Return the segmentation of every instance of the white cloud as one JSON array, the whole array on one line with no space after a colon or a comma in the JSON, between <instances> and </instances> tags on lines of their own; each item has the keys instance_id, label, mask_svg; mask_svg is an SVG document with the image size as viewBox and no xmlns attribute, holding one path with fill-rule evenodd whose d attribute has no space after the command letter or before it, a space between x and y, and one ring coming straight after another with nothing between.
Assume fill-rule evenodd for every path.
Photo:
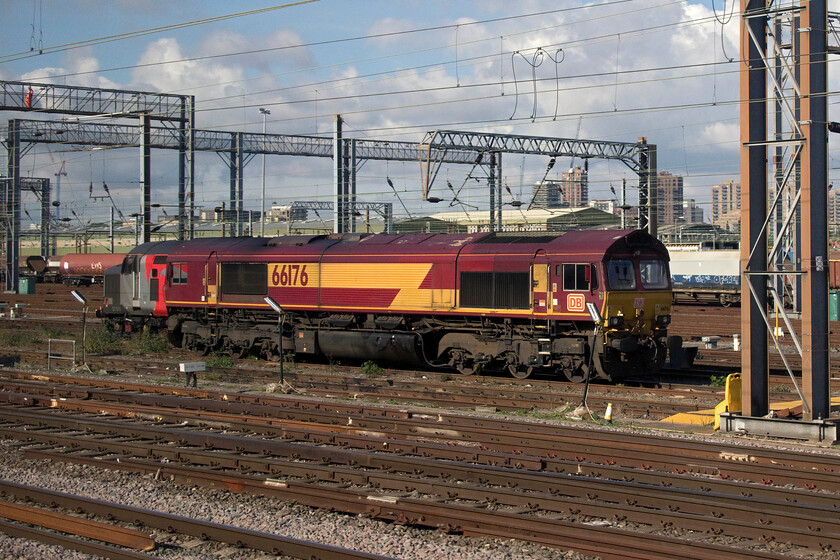
<instances>
[{"instance_id":1,"label":"white cloud","mask_svg":"<svg viewBox=\"0 0 840 560\"><path fill-rule=\"evenodd\" d=\"M719 146L728 151L734 151L737 155L739 148L740 128L739 123L719 123L712 123L702 128L698 137L695 141L697 144L711 146Z\"/></svg>"}]
</instances>

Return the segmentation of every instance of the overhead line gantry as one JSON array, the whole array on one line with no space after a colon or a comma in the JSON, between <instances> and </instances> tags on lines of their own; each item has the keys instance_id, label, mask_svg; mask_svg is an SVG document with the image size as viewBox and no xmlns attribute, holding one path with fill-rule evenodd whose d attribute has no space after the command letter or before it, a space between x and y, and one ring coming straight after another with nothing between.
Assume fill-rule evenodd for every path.
<instances>
[{"instance_id":1,"label":"overhead line gantry","mask_svg":"<svg viewBox=\"0 0 840 560\"><path fill-rule=\"evenodd\" d=\"M635 143L591 140L446 130L434 130L426 133L420 147L421 180L422 196L425 201L445 156L450 150L467 151L476 155L474 161L489 164L490 208L490 228L501 231L502 215L502 153L508 153L557 157L578 157L586 161L590 159L614 159L622 162L639 176L639 227L655 235L657 229L656 192L657 170L656 145L648 144L645 138L641 138Z\"/></svg>"}]
</instances>

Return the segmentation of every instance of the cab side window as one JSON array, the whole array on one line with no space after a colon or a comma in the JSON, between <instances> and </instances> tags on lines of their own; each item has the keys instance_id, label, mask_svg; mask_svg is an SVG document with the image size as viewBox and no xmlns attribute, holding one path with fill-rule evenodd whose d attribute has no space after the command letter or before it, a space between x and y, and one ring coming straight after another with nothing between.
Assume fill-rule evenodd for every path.
<instances>
[{"instance_id":1,"label":"cab side window","mask_svg":"<svg viewBox=\"0 0 840 560\"><path fill-rule=\"evenodd\" d=\"M187 263L172 263L171 284L187 284Z\"/></svg>"},{"instance_id":2,"label":"cab side window","mask_svg":"<svg viewBox=\"0 0 840 560\"><path fill-rule=\"evenodd\" d=\"M558 265L556 271L556 275L562 277L562 287L563 291L590 291L598 288L597 271L593 265L588 263L584 264L568 264Z\"/></svg>"}]
</instances>

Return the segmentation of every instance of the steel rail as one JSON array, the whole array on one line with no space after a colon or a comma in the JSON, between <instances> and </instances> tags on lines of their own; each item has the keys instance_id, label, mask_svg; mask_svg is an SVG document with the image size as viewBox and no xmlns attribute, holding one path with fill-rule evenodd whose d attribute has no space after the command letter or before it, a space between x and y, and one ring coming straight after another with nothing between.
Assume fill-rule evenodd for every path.
<instances>
[{"instance_id":1,"label":"steel rail","mask_svg":"<svg viewBox=\"0 0 840 560\"><path fill-rule=\"evenodd\" d=\"M767 483L796 484L801 487L832 489L840 487L836 474L840 468L840 458L835 456L752 448L746 451L740 446L645 435L557 426L443 414L432 415L398 411L385 418L360 416L359 406L316 404L322 410L297 410L250 403L208 400L193 404L176 398L151 395L115 395L111 398L171 408L198 406L204 410L337 425L349 425L361 429L411 434L416 439L387 442L390 451L485 463L499 460L510 466L526 466L533 469L562 470L566 468L560 461L591 462L612 462L621 465L677 472L681 470ZM349 433L315 432L282 425L274 435L325 444L364 448L372 445L366 438ZM472 447L453 448L447 445L426 443L426 438L471 442ZM0 397L8 401L33 404L33 396L4 393ZM289 399L271 397L270 401L290 403ZM181 430L171 437L188 437ZM300 398L292 404L301 405ZM129 431L137 428L119 427Z\"/></svg>"},{"instance_id":2,"label":"steel rail","mask_svg":"<svg viewBox=\"0 0 840 560\"><path fill-rule=\"evenodd\" d=\"M275 554L307 559L316 558L327 560L360 559L369 560L388 560L389 557L333 546L310 542L224 524L188 518L187 517L54 491L20 484L5 480L0 480L0 492L21 499L27 499L38 503L54 505L70 510L82 511L123 521L154 528L250 548Z\"/></svg>"},{"instance_id":3,"label":"steel rail","mask_svg":"<svg viewBox=\"0 0 840 560\"><path fill-rule=\"evenodd\" d=\"M205 439L204 445L215 445L217 442ZM762 532L759 528L757 534L762 535L766 538L769 536L766 532ZM113 426L108 427L108 431L116 433L119 432L113 428ZM101 440L95 443L100 446L105 445ZM830 543L831 537L825 537ZM822 544L812 545L815 546L822 546ZM34 435L30 430L29 435ZM722 522L722 524L726 525L726 522ZM775 527L779 527L776 524ZM25 435L22 437L26 437ZM539 498L534 498L537 499Z\"/></svg>"},{"instance_id":4,"label":"steel rail","mask_svg":"<svg viewBox=\"0 0 840 560\"><path fill-rule=\"evenodd\" d=\"M284 449L274 448L271 453L290 453L297 458L319 461L344 462L345 464L362 463L369 466L387 470L396 470L410 473L419 469L426 470L437 470L437 476L446 477L453 476L450 465L438 467L432 462L427 461L425 465L418 461L406 457L392 458L377 458L375 454L361 459L358 454L343 455L337 456L329 451L317 452L313 455L309 453L304 454L298 446L290 445ZM183 458L186 452L180 452L174 455L165 450L161 453L153 453L146 448L139 446L135 443L123 444L117 441L116 446L121 454L134 453L144 457L153 454L157 456L165 456L171 460ZM8 436L24 439L28 437L36 440L55 445L60 445L65 435L47 435L43 437L38 436L37 432L31 430L25 431L6 429L2 431ZM804 507L809 498L807 493L786 493L783 499L776 495L768 494L768 488L765 492L765 499L774 499L785 502L785 508L792 502L796 502L798 506ZM761 491L761 487L750 487L746 485L731 485L727 490L735 494L753 493ZM697 487L704 493L708 493L715 485L722 486L724 482L706 481L700 481ZM635 473L628 469L622 470L618 469L612 476L640 477L642 473ZM667 484L681 488L688 477L670 478ZM271 470L262 459L257 459L249 463L249 469L256 469L256 465L264 465L260 468ZM513 479L525 476L521 474L515 477L508 472L497 484L505 484L504 480L507 476L507 484L513 484ZM102 450L105 443L97 437L93 442L91 449ZM242 449L251 445L251 441L240 444L227 444L229 449L233 448ZM218 429L232 429L230 424L208 423ZM568 472L574 472L573 469L589 468L579 464L566 465ZM834 508L836 501L832 496L822 507ZM182 415L178 415L168 419L173 422L182 421L186 418ZM215 453L208 461L216 461L219 465L223 460ZM399 446L399 442L381 440L390 447ZM656 484L656 475L643 475L650 478L653 484ZM482 467L469 466L477 472L484 472ZM110 425L105 429L113 433L117 433L114 427ZM217 446L216 442L206 440L205 445ZM484 473L482 479L490 480L493 476ZM172 439L164 434L158 437L168 440ZM725 504L716 503L716 507L723 508ZM84 447L77 441L73 441L74 445ZM159 414L155 410L148 415L150 416ZM115 412L112 410L100 410L100 412ZM543 487L543 491L552 491ZM244 429L251 429L247 424ZM719 487L714 491L721 492ZM530 490L537 491L533 486ZM370 447L377 448L378 444ZM758 510L765 511L766 507ZM736 507L736 503L729 506ZM241 467L241 463L236 466ZM676 507L673 503L671 507Z\"/></svg>"},{"instance_id":5,"label":"steel rail","mask_svg":"<svg viewBox=\"0 0 840 560\"><path fill-rule=\"evenodd\" d=\"M616 522L629 522L752 539L760 542L779 541L820 550L840 550L840 521L836 497L802 492L765 492L765 497L751 496L753 489L748 485L729 485L727 494L708 490L690 490L675 486L655 486L633 482L594 479L581 476L530 472L515 469L436 462L428 459L399 458L399 462L386 459L362 461L366 468L362 470L329 464L308 464L271 457L257 457L192 450L178 451L177 457L165 449L158 453L156 444L129 444L136 451L130 455L157 459L128 459L127 447L116 442L111 459L99 454L95 458L42 449L25 451L28 458L76 462L115 469L140 464L147 470L160 467L164 454L171 461L180 461L183 467L198 468L209 466L228 484L238 471L247 471L249 480L259 472L270 478L287 477L313 482L371 487L377 492L419 493L436 495L445 500L458 500L582 516L598 517ZM821 504L809 503L813 499Z\"/></svg>"},{"instance_id":6,"label":"steel rail","mask_svg":"<svg viewBox=\"0 0 840 560\"><path fill-rule=\"evenodd\" d=\"M149 551L155 549L155 541L150 534L110 524L103 523L79 517L52 511L4 501L0 501L0 517L19 523L25 523L115 545L142 551Z\"/></svg>"},{"instance_id":7,"label":"steel rail","mask_svg":"<svg viewBox=\"0 0 840 560\"><path fill-rule=\"evenodd\" d=\"M57 533L38 528L0 520L0 532L16 537L41 542L46 544L59 546L63 548L114 560L151 560L159 557L124 549L92 541L84 540L74 536Z\"/></svg>"},{"instance_id":8,"label":"steel rail","mask_svg":"<svg viewBox=\"0 0 840 560\"><path fill-rule=\"evenodd\" d=\"M193 469L183 469L169 465L151 465L147 468L173 480L210 487L222 487L277 497L284 500L397 522L496 538L526 535L528 540L550 546L566 548L608 559L637 560L671 560L678 557L687 560L715 560L736 553L740 559L781 559L787 557L775 553L690 541L674 537L641 533L610 527L602 527L496 510L489 510L457 504L439 503L430 504L421 500L396 496L376 495L345 489L313 487L307 484L271 479L259 480L241 476L221 476L216 472ZM39 499L27 492L29 499ZM5 490L5 484L0 484L0 490Z\"/></svg>"},{"instance_id":9,"label":"steel rail","mask_svg":"<svg viewBox=\"0 0 840 560\"><path fill-rule=\"evenodd\" d=\"M509 389L488 389L484 387L447 387L441 383L438 388L431 386L421 388L411 387L410 382L396 383L392 385L372 383L366 380L357 379L359 386L351 388L350 383L308 383L306 394L312 396L338 396L369 400L388 400L398 398L406 401L430 403L449 407L472 408L478 406L494 407L499 410L514 411L534 409L555 409L565 407L571 402L580 402L582 392L538 393L523 392L512 398ZM589 394L588 402L590 406L604 408L609 401L613 406L614 414L635 414L653 418L662 418L680 412L691 412L712 408L719 402L720 398L707 398L700 402L696 397L694 402L659 400L647 400L620 394L615 391L604 390L602 395L596 390ZM0 381L0 385L11 391L21 390L38 391L38 386L34 383ZM64 387L58 386L43 389L45 395L48 390L59 397L79 393L72 386ZM684 390L670 392L666 391L662 395L674 394L691 399L691 395Z\"/></svg>"},{"instance_id":10,"label":"steel rail","mask_svg":"<svg viewBox=\"0 0 840 560\"><path fill-rule=\"evenodd\" d=\"M408 391L405 398L431 400L447 406L493 406L513 410L558 407L570 402L580 402L583 390L582 385L550 380L529 379L527 388L518 391L515 400L510 398L511 387L465 379L463 385L456 382L422 379L423 387L417 389L418 381L414 379L373 379L360 375L338 375L334 373L302 372L286 372L286 378L311 395L313 388L318 391L368 392L393 397L395 390ZM719 402L723 397L723 388L694 385L678 385L671 383L668 389L646 387L595 385L590 387L589 398L596 402L631 403L642 402L660 406L671 406L684 412ZM72 385L99 386L104 388L175 394L186 394L181 388L157 386L154 390L147 384L94 380L56 375L50 375L50 381ZM695 402L675 403L628 398L628 394L648 395L652 393L659 397L674 397ZM21 379L44 378L29 371L4 370L0 376ZM142 368L146 371L152 371L171 364L171 360ZM209 396L209 392L193 389L192 395ZM136 370L138 366L131 361L125 360ZM261 369L255 369L254 373L267 373ZM253 378L268 382L270 378ZM399 371L400 376L412 373ZM552 390L542 392L541 387ZM308 366L319 370L318 365Z\"/></svg>"},{"instance_id":11,"label":"steel rail","mask_svg":"<svg viewBox=\"0 0 840 560\"><path fill-rule=\"evenodd\" d=\"M557 480L576 488L583 484L584 477L629 484L685 490L702 494L731 495L798 505L803 504L826 508L838 508L837 495L759 484L749 484L727 480L582 462L567 462L562 470L540 471L498 466L494 464L480 465L422 457L395 455L363 450L334 452L326 448L318 448L312 451L293 446L287 451L297 464L306 469L313 463L328 464L337 472L345 465L353 466L360 465L389 472L423 473L427 476L456 479L479 483L489 482L501 485L521 486L530 490L554 493L553 483ZM245 454L236 450L215 448L212 452L168 446L160 447L140 441L113 440L109 441L83 434L72 437L63 432L47 432L31 429L0 426L0 434L17 440L52 446L69 446L74 450L97 454L113 453L122 456L152 457L159 460L174 461L188 461L198 464L275 474L290 467L276 455ZM210 423L208 427L224 429L222 425ZM534 479L547 486L534 486ZM350 478L340 482L353 482Z\"/></svg>"}]
</instances>

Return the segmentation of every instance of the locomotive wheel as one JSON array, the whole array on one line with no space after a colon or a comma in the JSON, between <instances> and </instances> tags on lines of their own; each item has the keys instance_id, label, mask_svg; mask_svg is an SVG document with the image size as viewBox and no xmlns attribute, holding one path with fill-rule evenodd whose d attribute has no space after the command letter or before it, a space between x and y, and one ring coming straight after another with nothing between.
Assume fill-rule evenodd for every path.
<instances>
[{"instance_id":1,"label":"locomotive wheel","mask_svg":"<svg viewBox=\"0 0 840 560\"><path fill-rule=\"evenodd\" d=\"M259 353L260 357L270 362L276 362L280 360L281 356L276 350L275 345L269 340L263 339L259 346Z\"/></svg>"},{"instance_id":2,"label":"locomotive wheel","mask_svg":"<svg viewBox=\"0 0 840 560\"><path fill-rule=\"evenodd\" d=\"M449 350L449 365L455 367L457 371L463 375L473 375L477 370L475 366L475 362L470 353L461 349L454 348Z\"/></svg>"},{"instance_id":3,"label":"locomotive wheel","mask_svg":"<svg viewBox=\"0 0 840 560\"><path fill-rule=\"evenodd\" d=\"M198 344L194 335L184 333L182 336L181 347L186 350L196 353L200 353L200 344Z\"/></svg>"},{"instance_id":4,"label":"locomotive wheel","mask_svg":"<svg viewBox=\"0 0 840 560\"><path fill-rule=\"evenodd\" d=\"M464 360L463 362L459 363L455 366L459 373L463 375L473 375L476 371L473 360Z\"/></svg>"},{"instance_id":5,"label":"locomotive wheel","mask_svg":"<svg viewBox=\"0 0 840 560\"><path fill-rule=\"evenodd\" d=\"M534 370L533 366L511 364L507 366L507 371L514 377L518 379L525 379L531 376Z\"/></svg>"},{"instance_id":6,"label":"locomotive wheel","mask_svg":"<svg viewBox=\"0 0 840 560\"><path fill-rule=\"evenodd\" d=\"M563 368L561 372L568 382L575 383L581 383L585 381L586 377L585 372L581 371L577 369L569 369Z\"/></svg>"}]
</instances>

